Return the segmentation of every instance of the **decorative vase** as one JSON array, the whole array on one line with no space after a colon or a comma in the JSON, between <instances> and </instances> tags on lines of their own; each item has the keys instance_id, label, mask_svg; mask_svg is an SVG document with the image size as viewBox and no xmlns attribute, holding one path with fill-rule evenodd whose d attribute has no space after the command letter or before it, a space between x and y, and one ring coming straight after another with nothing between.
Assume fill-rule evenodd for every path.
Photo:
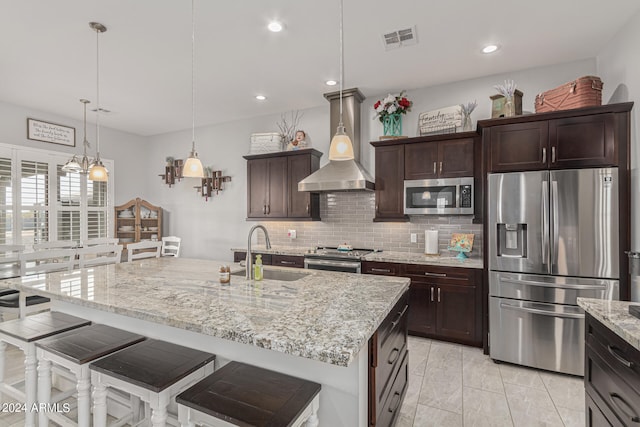
<instances>
[{"instance_id":1,"label":"decorative vase","mask_svg":"<svg viewBox=\"0 0 640 427\"><path fill-rule=\"evenodd\" d=\"M385 136L401 136L402 132L402 119L401 114L393 113L395 114L389 114L383 117L383 130Z\"/></svg>"},{"instance_id":2,"label":"decorative vase","mask_svg":"<svg viewBox=\"0 0 640 427\"><path fill-rule=\"evenodd\" d=\"M472 131L472 121L470 115L470 114L463 113L462 116L462 131Z\"/></svg>"},{"instance_id":3,"label":"decorative vase","mask_svg":"<svg viewBox=\"0 0 640 427\"><path fill-rule=\"evenodd\" d=\"M512 96L507 96L506 98L505 96L504 111L504 117L511 117L515 116L515 106L514 101Z\"/></svg>"}]
</instances>

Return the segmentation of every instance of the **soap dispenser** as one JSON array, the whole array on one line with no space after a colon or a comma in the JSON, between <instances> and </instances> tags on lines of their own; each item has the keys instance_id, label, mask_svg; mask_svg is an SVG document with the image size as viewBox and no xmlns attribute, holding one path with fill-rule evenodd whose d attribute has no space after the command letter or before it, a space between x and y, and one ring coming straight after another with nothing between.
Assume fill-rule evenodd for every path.
<instances>
[{"instance_id":1,"label":"soap dispenser","mask_svg":"<svg viewBox=\"0 0 640 427\"><path fill-rule=\"evenodd\" d=\"M254 266L254 280L259 281L263 280L263 265L262 261L261 254L257 254L259 255L256 255L256 258Z\"/></svg>"}]
</instances>

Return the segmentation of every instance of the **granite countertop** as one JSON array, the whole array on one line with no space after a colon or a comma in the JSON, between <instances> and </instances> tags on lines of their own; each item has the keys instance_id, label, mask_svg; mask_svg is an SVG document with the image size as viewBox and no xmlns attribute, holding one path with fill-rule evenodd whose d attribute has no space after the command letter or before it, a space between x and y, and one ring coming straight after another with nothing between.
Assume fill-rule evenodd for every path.
<instances>
[{"instance_id":1,"label":"granite countertop","mask_svg":"<svg viewBox=\"0 0 640 427\"><path fill-rule=\"evenodd\" d=\"M10 288L34 292L57 300L140 319L340 366L348 366L382 322L409 285L409 279L383 276L370 276L314 270L296 270L266 266L264 270L279 270L307 274L304 278L294 281L263 280L258 282L245 280L244 275L233 275L229 286L218 283L219 266L229 262L167 257L162 257L87 269L28 276L0 281L0 287ZM244 269L234 264L231 272L243 272Z\"/></svg>"},{"instance_id":2,"label":"granite countertop","mask_svg":"<svg viewBox=\"0 0 640 427\"><path fill-rule=\"evenodd\" d=\"M640 303L624 301L612 301L597 299L578 297L577 301L579 306L614 332L638 350L640 350L640 319L630 315L628 310L630 305L640 305Z\"/></svg>"},{"instance_id":3,"label":"granite countertop","mask_svg":"<svg viewBox=\"0 0 640 427\"><path fill-rule=\"evenodd\" d=\"M389 251L380 251L371 253L361 258L362 260L369 261L432 265L452 267L459 267L483 269L483 260L479 258L468 258L464 260L457 259L456 257L442 256L429 256L417 253ZM313 249L309 248L299 247L273 247L267 250L264 245L260 245L251 248L254 253L263 253L296 256L303 256ZM232 252L246 252L246 248L232 248Z\"/></svg>"}]
</instances>

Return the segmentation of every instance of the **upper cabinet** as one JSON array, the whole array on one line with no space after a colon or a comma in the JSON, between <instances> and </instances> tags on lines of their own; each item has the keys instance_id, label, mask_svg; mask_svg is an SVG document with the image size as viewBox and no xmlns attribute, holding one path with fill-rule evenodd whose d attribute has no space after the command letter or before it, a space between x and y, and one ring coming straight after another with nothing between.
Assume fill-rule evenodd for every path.
<instances>
[{"instance_id":1,"label":"upper cabinet","mask_svg":"<svg viewBox=\"0 0 640 427\"><path fill-rule=\"evenodd\" d=\"M405 145L389 145L387 146L376 146L375 151L375 222L394 221L408 221L408 216L404 215L403 202L404 168L405 157L404 153Z\"/></svg>"},{"instance_id":2,"label":"upper cabinet","mask_svg":"<svg viewBox=\"0 0 640 427\"><path fill-rule=\"evenodd\" d=\"M488 150L488 172L524 171L529 170L616 166L620 164L619 141L628 139L628 115L633 103L623 103L573 110L522 116L513 118L479 121L478 126L483 129L483 137Z\"/></svg>"},{"instance_id":3,"label":"upper cabinet","mask_svg":"<svg viewBox=\"0 0 640 427\"><path fill-rule=\"evenodd\" d=\"M405 174L404 179L412 180L446 178L459 177L471 177L474 173L474 138L462 138L450 140L429 142L414 143L405 145Z\"/></svg>"},{"instance_id":4,"label":"upper cabinet","mask_svg":"<svg viewBox=\"0 0 640 427\"><path fill-rule=\"evenodd\" d=\"M319 168L319 160L322 153L313 149L305 149L293 151L244 156L247 161L247 219L270 220L292 219L297 220L319 220L319 197L318 193L301 192L297 190L298 182Z\"/></svg>"}]
</instances>

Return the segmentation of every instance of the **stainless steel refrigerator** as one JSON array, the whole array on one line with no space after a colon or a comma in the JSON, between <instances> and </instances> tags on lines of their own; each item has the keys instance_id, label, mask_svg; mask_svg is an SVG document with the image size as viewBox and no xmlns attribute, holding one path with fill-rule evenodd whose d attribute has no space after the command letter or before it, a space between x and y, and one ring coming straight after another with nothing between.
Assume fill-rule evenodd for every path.
<instances>
[{"instance_id":1,"label":"stainless steel refrigerator","mask_svg":"<svg viewBox=\"0 0 640 427\"><path fill-rule=\"evenodd\" d=\"M489 331L490 356L494 359L574 375L584 375L584 312L577 305L577 296L596 298L619 299L618 209L618 168L589 169L538 171L516 173L490 174L488 180Z\"/></svg>"}]
</instances>

